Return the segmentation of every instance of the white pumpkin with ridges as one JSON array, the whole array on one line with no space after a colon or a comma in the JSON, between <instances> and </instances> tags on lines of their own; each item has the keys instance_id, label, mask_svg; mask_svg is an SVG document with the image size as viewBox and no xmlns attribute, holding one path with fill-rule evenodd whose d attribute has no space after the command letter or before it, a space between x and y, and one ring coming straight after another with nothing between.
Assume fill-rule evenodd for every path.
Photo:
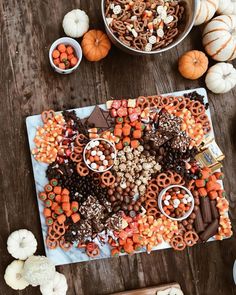
<instances>
[{"instance_id":1,"label":"white pumpkin with ridges","mask_svg":"<svg viewBox=\"0 0 236 295\"><path fill-rule=\"evenodd\" d=\"M216 17L209 22L206 26L203 32L203 45L207 54L215 60L220 61L227 61L232 60L236 58L236 15L222 15Z\"/></svg>"},{"instance_id":2,"label":"white pumpkin with ridges","mask_svg":"<svg viewBox=\"0 0 236 295\"><path fill-rule=\"evenodd\" d=\"M219 4L219 0L199 0L198 3L197 11L194 25L196 26L205 23L211 19L214 15L215 14Z\"/></svg>"},{"instance_id":3,"label":"white pumpkin with ridges","mask_svg":"<svg viewBox=\"0 0 236 295\"><path fill-rule=\"evenodd\" d=\"M213 66L208 70L205 81L206 83L207 88L213 92L218 94L220 93L224 93L228 92L233 88L235 87L236 83L236 70L231 63L218 63L217 64Z\"/></svg>"},{"instance_id":4,"label":"white pumpkin with ridges","mask_svg":"<svg viewBox=\"0 0 236 295\"><path fill-rule=\"evenodd\" d=\"M68 289L67 281L64 275L60 273L56 272L53 280L47 284L44 284L40 286L40 290L42 294L43 295L66 295L66 293Z\"/></svg>"},{"instance_id":5,"label":"white pumpkin with ridges","mask_svg":"<svg viewBox=\"0 0 236 295\"><path fill-rule=\"evenodd\" d=\"M62 25L65 33L68 36L75 38L77 38L81 37L88 31L89 27L89 18L87 14L83 11L79 9L74 9L66 14L64 17Z\"/></svg>"},{"instance_id":6,"label":"white pumpkin with ridges","mask_svg":"<svg viewBox=\"0 0 236 295\"><path fill-rule=\"evenodd\" d=\"M8 251L14 258L24 260L35 253L37 248L37 242L32 232L28 230L24 229L20 229L11 233L7 241L7 249Z\"/></svg>"},{"instance_id":7,"label":"white pumpkin with ridges","mask_svg":"<svg viewBox=\"0 0 236 295\"><path fill-rule=\"evenodd\" d=\"M219 3L219 5L217 11L218 14L223 15L221 14L227 15L236 14L236 0L220 0Z\"/></svg>"},{"instance_id":8,"label":"white pumpkin with ridges","mask_svg":"<svg viewBox=\"0 0 236 295\"><path fill-rule=\"evenodd\" d=\"M29 284L23 277L23 272L24 262L20 260L15 260L10 264L8 265L5 271L4 278L5 281L8 286L15 290L22 290L26 288Z\"/></svg>"}]
</instances>

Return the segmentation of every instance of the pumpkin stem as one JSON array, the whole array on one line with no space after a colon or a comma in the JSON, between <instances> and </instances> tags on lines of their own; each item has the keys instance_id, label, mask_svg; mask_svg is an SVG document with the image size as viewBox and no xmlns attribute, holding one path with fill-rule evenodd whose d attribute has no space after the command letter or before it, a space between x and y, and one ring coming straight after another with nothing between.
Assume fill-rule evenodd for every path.
<instances>
[{"instance_id":1,"label":"pumpkin stem","mask_svg":"<svg viewBox=\"0 0 236 295\"><path fill-rule=\"evenodd\" d=\"M98 46L99 44L99 39L96 38L95 42L95 46Z\"/></svg>"}]
</instances>

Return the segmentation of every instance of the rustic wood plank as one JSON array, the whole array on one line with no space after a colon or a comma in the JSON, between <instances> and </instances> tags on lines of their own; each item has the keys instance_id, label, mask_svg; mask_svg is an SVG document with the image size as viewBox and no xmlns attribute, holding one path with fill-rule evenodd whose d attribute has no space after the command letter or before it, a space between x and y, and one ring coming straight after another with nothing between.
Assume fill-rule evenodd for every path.
<instances>
[{"instance_id":1,"label":"rustic wood plank","mask_svg":"<svg viewBox=\"0 0 236 295\"><path fill-rule=\"evenodd\" d=\"M2 0L0 4L0 26L2 66L0 72L1 97L0 104L1 113L0 120L0 155L2 160L0 167L2 199L0 210L1 237L0 242L1 257L0 273L3 274L6 266L12 260L6 249L6 239L10 232L19 228L27 228L33 231L39 243L38 254L44 253L33 179L25 127L25 116L40 113L43 109L53 108L57 110L96 104L104 102L111 97L133 97L180 90L190 87L204 86L204 81L187 81L177 74L177 58L185 51L192 48L200 48L200 29L195 27L191 34L181 45L166 53L153 57L138 57L128 55L113 47L108 57L99 63L90 63L83 59L78 71L68 76L61 76L53 72L48 61L48 51L51 43L63 34L61 23L64 13L76 7L80 7L88 12L92 28L103 28L100 12L100 0L89 1L81 0L54 1ZM181 253L176 253L171 250L157 251L150 255L142 254L59 267L58 269L66 275L69 285L68 295L110 294L115 292L176 281L180 283L185 294L198 295L230 295L235 293L232 276L232 267L235 256L236 240L233 238L226 241L200 245ZM235 156L236 148L236 99L236 89L225 95L215 95L208 93L217 140L227 157L224 162L224 170L226 174L225 187L229 193L231 209L230 213L234 226L236 222L236 160ZM1 294L16 294L6 286L1 275L0 282ZM38 289L28 288L18 294L40 294Z\"/></svg>"}]
</instances>

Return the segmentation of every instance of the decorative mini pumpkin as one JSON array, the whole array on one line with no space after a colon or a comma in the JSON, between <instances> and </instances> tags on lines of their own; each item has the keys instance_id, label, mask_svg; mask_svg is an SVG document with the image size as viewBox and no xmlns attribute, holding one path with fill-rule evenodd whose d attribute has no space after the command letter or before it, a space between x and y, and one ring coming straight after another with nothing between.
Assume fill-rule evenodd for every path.
<instances>
[{"instance_id":1,"label":"decorative mini pumpkin","mask_svg":"<svg viewBox=\"0 0 236 295\"><path fill-rule=\"evenodd\" d=\"M111 43L106 34L103 32L99 30L91 30L85 34L82 41L82 47L83 53L87 60L92 61L98 61L106 57L111 47Z\"/></svg>"},{"instance_id":2,"label":"decorative mini pumpkin","mask_svg":"<svg viewBox=\"0 0 236 295\"><path fill-rule=\"evenodd\" d=\"M216 17L207 24L203 32L203 45L205 49L209 56L211 56L214 60L221 61L226 61L233 60L236 56L236 37L235 33L236 27L236 15L230 15L228 16L224 15Z\"/></svg>"},{"instance_id":3,"label":"decorative mini pumpkin","mask_svg":"<svg viewBox=\"0 0 236 295\"><path fill-rule=\"evenodd\" d=\"M181 290L181 289L173 287L172 288L168 288L168 289L162 291L158 291L157 294L158 295L184 295L182 291Z\"/></svg>"},{"instance_id":4,"label":"decorative mini pumpkin","mask_svg":"<svg viewBox=\"0 0 236 295\"><path fill-rule=\"evenodd\" d=\"M66 35L74 38L78 38L81 37L88 31L89 27L89 18L85 12L79 9L74 9L66 14L64 17L62 25L65 33Z\"/></svg>"},{"instance_id":5,"label":"decorative mini pumpkin","mask_svg":"<svg viewBox=\"0 0 236 295\"><path fill-rule=\"evenodd\" d=\"M47 284L44 284L40 286L40 290L42 294L43 295L66 295L66 294L68 287L66 279L64 275L60 273L56 272L53 280Z\"/></svg>"},{"instance_id":6,"label":"decorative mini pumpkin","mask_svg":"<svg viewBox=\"0 0 236 295\"><path fill-rule=\"evenodd\" d=\"M234 16L236 13L236 0L219 0L219 5L217 11L218 14L229 15L233 14Z\"/></svg>"},{"instance_id":7,"label":"decorative mini pumpkin","mask_svg":"<svg viewBox=\"0 0 236 295\"><path fill-rule=\"evenodd\" d=\"M37 248L37 242L32 232L29 231L25 229L21 229L11 233L7 241L7 248L9 253L15 258L23 260L27 259L27 258L35 253Z\"/></svg>"},{"instance_id":8,"label":"decorative mini pumpkin","mask_svg":"<svg viewBox=\"0 0 236 295\"><path fill-rule=\"evenodd\" d=\"M206 83L207 88L213 92L214 93L224 93L228 92L233 88L235 87L236 83L236 70L233 66L232 64L226 63L217 63L217 64L213 66L208 70L205 81Z\"/></svg>"},{"instance_id":9,"label":"decorative mini pumpkin","mask_svg":"<svg viewBox=\"0 0 236 295\"><path fill-rule=\"evenodd\" d=\"M199 78L207 71L208 65L208 59L206 55L203 52L195 50L193 50L187 52L180 57L178 65L179 72L180 72L182 76L186 78L191 80L195 80Z\"/></svg>"},{"instance_id":10,"label":"decorative mini pumpkin","mask_svg":"<svg viewBox=\"0 0 236 295\"><path fill-rule=\"evenodd\" d=\"M23 272L24 262L20 260L16 260L11 263L11 264L7 266L4 277L6 284L15 290L22 290L26 288L29 284L23 277Z\"/></svg>"},{"instance_id":11,"label":"decorative mini pumpkin","mask_svg":"<svg viewBox=\"0 0 236 295\"><path fill-rule=\"evenodd\" d=\"M197 11L194 25L199 25L208 22L214 15L215 14L219 4L219 0L199 0L198 3Z\"/></svg>"},{"instance_id":12,"label":"decorative mini pumpkin","mask_svg":"<svg viewBox=\"0 0 236 295\"><path fill-rule=\"evenodd\" d=\"M44 256L30 256L25 262L23 272L24 279L30 284L33 286L36 286L46 284L53 280L56 272L54 264L46 257Z\"/></svg>"}]
</instances>

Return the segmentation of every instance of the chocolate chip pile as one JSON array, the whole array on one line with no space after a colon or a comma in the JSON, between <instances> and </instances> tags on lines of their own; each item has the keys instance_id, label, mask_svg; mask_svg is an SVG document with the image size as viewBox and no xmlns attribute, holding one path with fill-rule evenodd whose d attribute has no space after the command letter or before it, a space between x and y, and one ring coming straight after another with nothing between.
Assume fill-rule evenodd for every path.
<instances>
[{"instance_id":1,"label":"chocolate chip pile","mask_svg":"<svg viewBox=\"0 0 236 295\"><path fill-rule=\"evenodd\" d=\"M105 7L105 12L106 20L113 34L125 45L134 49L144 51L154 51L165 47L172 43L180 31L180 26L184 25L184 13L185 9L181 2L176 0L160 0L156 1L148 0L139 1L137 0L133 1L129 0L106 0Z\"/></svg>"}]
</instances>

